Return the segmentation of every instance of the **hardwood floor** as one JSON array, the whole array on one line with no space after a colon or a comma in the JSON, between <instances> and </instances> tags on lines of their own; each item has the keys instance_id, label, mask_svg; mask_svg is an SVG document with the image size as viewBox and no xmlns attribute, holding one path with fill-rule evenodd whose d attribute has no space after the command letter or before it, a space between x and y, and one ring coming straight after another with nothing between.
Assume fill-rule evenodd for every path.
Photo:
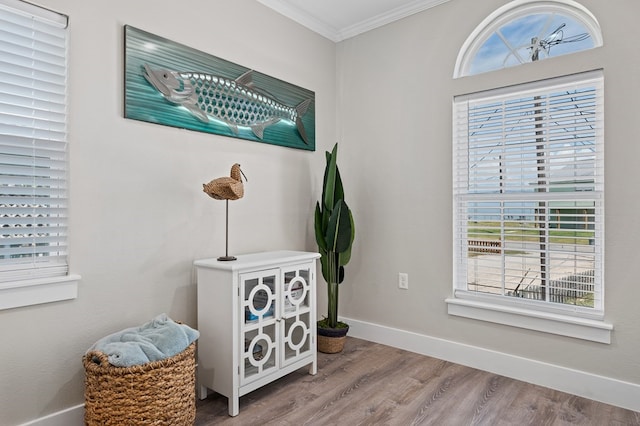
<instances>
[{"instance_id":1,"label":"hardwood floor","mask_svg":"<svg viewBox=\"0 0 640 426\"><path fill-rule=\"evenodd\" d=\"M226 398L214 393L197 404L196 426L223 425L281 425L285 426L314 425L499 425L640 425L640 413L627 410L429 357L354 338L348 338L343 352L335 355L318 354L318 375L310 376L307 367L240 398L240 415L229 418Z\"/></svg>"}]
</instances>

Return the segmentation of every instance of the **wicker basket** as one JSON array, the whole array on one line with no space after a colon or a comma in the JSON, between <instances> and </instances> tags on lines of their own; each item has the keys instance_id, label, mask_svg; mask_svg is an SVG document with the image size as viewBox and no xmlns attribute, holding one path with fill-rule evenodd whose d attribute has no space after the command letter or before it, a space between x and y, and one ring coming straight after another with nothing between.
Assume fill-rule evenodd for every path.
<instances>
[{"instance_id":1,"label":"wicker basket","mask_svg":"<svg viewBox=\"0 0 640 426\"><path fill-rule=\"evenodd\" d=\"M329 354L333 354L337 353L342 352L346 340L346 336L338 337L331 337L319 335L317 337L317 348L320 352Z\"/></svg>"},{"instance_id":2,"label":"wicker basket","mask_svg":"<svg viewBox=\"0 0 640 426\"><path fill-rule=\"evenodd\" d=\"M318 322L317 331L317 350L323 353L333 354L341 352L343 349L349 329L348 325L344 323L340 323L338 327L335 328L327 327L322 320Z\"/></svg>"},{"instance_id":3,"label":"wicker basket","mask_svg":"<svg viewBox=\"0 0 640 426\"><path fill-rule=\"evenodd\" d=\"M105 426L110 425L124 426L133 425L169 425L174 426L193 425L195 418L195 342L182 352L170 358L130 367L116 367L109 364L107 356L101 352L89 352L83 358L85 373L85 425Z\"/></svg>"}]
</instances>

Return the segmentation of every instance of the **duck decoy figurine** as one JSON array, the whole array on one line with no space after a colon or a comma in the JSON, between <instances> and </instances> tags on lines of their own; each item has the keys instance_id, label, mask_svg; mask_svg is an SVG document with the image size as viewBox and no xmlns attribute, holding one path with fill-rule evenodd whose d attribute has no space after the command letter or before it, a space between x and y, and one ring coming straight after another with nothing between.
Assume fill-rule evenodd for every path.
<instances>
[{"instance_id":1,"label":"duck decoy figurine","mask_svg":"<svg viewBox=\"0 0 640 426\"><path fill-rule=\"evenodd\" d=\"M230 177L221 177L213 180L206 184L203 184L203 191L213 198L219 200L236 200L242 198L244 194L244 187L242 177L247 181L246 175L242 172L240 164L235 163L231 168Z\"/></svg>"},{"instance_id":2,"label":"duck decoy figurine","mask_svg":"<svg viewBox=\"0 0 640 426\"><path fill-rule=\"evenodd\" d=\"M237 200L243 197L244 193L244 187L242 177L246 182L248 180L242 171L239 164L235 163L231 168L230 177L223 177L217 178L203 185L203 191L211 197L217 200L225 200L226 204L226 209L225 220L226 224L225 229L225 255L218 257L218 261L233 261L238 259L228 254L228 233L229 223L228 200Z\"/></svg>"}]
</instances>

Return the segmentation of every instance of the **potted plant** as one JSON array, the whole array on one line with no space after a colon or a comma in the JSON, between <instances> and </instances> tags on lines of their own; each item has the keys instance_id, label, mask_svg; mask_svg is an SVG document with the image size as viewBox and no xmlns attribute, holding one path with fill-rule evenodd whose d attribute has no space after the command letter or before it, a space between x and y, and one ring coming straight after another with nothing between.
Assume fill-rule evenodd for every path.
<instances>
[{"instance_id":1,"label":"potted plant","mask_svg":"<svg viewBox=\"0 0 640 426\"><path fill-rule=\"evenodd\" d=\"M344 279L344 266L350 261L352 244L354 240L355 232L353 216L345 200L342 182L337 164L337 154L338 144L336 143L331 153L326 151L326 166L324 174L322 198L316 205L314 222L316 239L321 257L322 274L327 284L328 296L328 311L326 317L318 321L318 351L329 353L336 353L342 351L348 329L348 325L338 320L339 285Z\"/></svg>"}]
</instances>

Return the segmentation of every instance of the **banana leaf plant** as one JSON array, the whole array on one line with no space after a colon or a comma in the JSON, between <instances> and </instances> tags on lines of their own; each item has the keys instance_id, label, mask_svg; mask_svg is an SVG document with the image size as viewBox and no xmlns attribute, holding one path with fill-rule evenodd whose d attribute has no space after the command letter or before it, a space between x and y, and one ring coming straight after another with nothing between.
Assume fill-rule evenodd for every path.
<instances>
[{"instance_id":1,"label":"banana leaf plant","mask_svg":"<svg viewBox=\"0 0 640 426\"><path fill-rule=\"evenodd\" d=\"M339 284L343 282L345 274L344 267L349 261L351 256L351 250L355 235L355 228L352 214L345 200L343 187L337 164L337 154L338 144L336 143L331 153L326 151L326 166L324 175L322 200L317 202L314 219L316 240L321 256L322 273L328 288L328 311L326 319L321 321L322 325L331 328L347 327L337 321L338 313Z\"/></svg>"}]
</instances>

